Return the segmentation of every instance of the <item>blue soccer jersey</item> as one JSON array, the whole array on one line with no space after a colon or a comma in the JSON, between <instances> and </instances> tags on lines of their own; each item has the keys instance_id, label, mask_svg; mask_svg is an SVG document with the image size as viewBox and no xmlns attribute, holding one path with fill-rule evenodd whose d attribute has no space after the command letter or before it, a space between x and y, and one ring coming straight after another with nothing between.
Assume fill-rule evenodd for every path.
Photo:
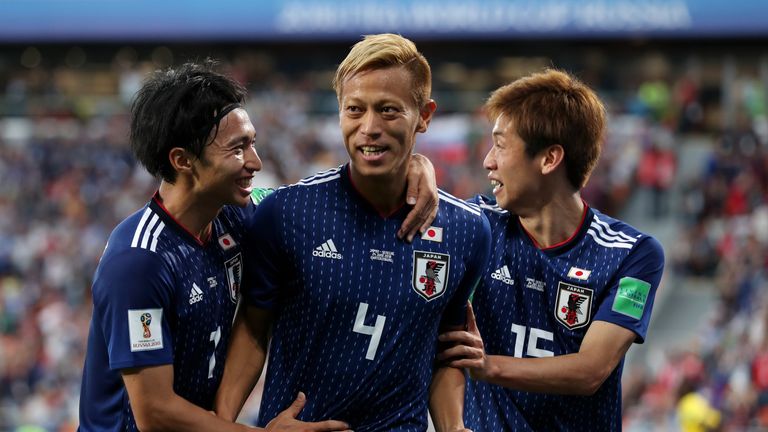
<instances>
[{"instance_id":1,"label":"blue soccer jersey","mask_svg":"<svg viewBox=\"0 0 768 432\"><path fill-rule=\"evenodd\" d=\"M347 165L277 190L259 205L249 231L248 246L256 246L246 259L245 274L253 290L244 290L245 299L255 306L275 310L276 317L263 396L258 422L261 427L290 405L300 390L307 394L307 403L299 417L308 421L331 419L347 421L355 431L426 431L428 390L433 372L439 326L464 325L467 298L484 270L490 243L489 225L479 208L440 191L440 209L431 229L410 244L396 238L396 232L407 214L407 207L388 217L381 217L352 185Z\"/></svg>"},{"instance_id":2,"label":"blue soccer jersey","mask_svg":"<svg viewBox=\"0 0 768 432\"><path fill-rule=\"evenodd\" d=\"M609 322L634 331L637 343L642 343L646 335L656 290L660 281L664 264L663 251L658 241L626 224L587 207L581 227L572 238L551 248L541 249L529 237L516 216L504 211L482 197L471 200L482 207L490 222L492 233L491 258L473 299L478 328L483 338L487 354L521 357L545 357L576 353L590 324L597 320ZM523 392L472 380L468 382L465 401L465 425L476 432L523 431L613 431L621 429L621 383L622 361L593 396L574 396Z\"/></svg>"},{"instance_id":3,"label":"blue soccer jersey","mask_svg":"<svg viewBox=\"0 0 768 432\"><path fill-rule=\"evenodd\" d=\"M112 233L95 274L92 290L94 306L82 383L80 406L80 431L137 431L120 369L174 364L174 390L178 395L203 408L210 410L223 372L224 360L233 319L239 298L242 273L241 243L245 214L254 208L225 207L213 221L211 239L204 245L174 220L163 207L156 196L150 203L118 225Z\"/></svg>"}]
</instances>

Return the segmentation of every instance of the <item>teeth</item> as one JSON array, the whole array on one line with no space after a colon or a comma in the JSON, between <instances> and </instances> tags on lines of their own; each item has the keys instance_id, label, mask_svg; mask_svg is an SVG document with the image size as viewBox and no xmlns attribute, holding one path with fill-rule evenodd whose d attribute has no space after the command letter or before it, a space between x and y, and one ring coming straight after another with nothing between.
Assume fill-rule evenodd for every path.
<instances>
[{"instance_id":1,"label":"teeth","mask_svg":"<svg viewBox=\"0 0 768 432\"><path fill-rule=\"evenodd\" d=\"M246 179L241 179L237 181L237 183L240 187L245 188L249 188L251 185L252 178L248 178Z\"/></svg>"},{"instance_id":2,"label":"teeth","mask_svg":"<svg viewBox=\"0 0 768 432\"><path fill-rule=\"evenodd\" d=\"M385 149L381 147L373 146L362 146L360 148L363 154L367 156L383 153Z\"/></svg>"},{"instance_id":3,"label":"teeth","mask_svg":"<svg viewBox=\"0 0 768 432\"><path fill-rule=\"evenodd\" d=\"M490 182L493 187L496 187L501 185L501 183L499 181L495 180L491 180Z\"/></svg>"}]
</instances>

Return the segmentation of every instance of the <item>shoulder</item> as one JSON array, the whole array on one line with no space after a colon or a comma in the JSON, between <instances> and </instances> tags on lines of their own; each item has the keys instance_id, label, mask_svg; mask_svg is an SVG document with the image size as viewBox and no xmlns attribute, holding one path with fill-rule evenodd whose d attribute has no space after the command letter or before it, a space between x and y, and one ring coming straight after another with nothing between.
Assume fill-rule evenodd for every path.
<instances>
[{"instance_id":1,"label":"shoulder","mask_svg":"<svg viewBox=\"0 0 768 432\"><path fill-rule=\"evenodd\" d=\"M150 284L170 284L173 279L173 275L164 255L143 248L108 244L97 267L92 288L94 302L97 304L109 297L111 293L123 291L127 296L127 291L141 291L131 289L130 287L146 286Z\"/></svg>"},{"instance_id":2,"label":"shoulder","mask_svg":"<svg viewBox=\"0 0 768 432\"><path fill-rule=\"evenodd\" d=\"M310 176L304 178L293 184L282 186L275 191L283 194L292 193L307 193L322 188L334 185L336 183L341 179L343 169L343 165L329 170L322 171Z\"/></svg>"},{"instance_id":3,"label":"shoulder","mask_svg":"<svg viewBox=\"0 0 768 432\"><path fill-rule=\"evenodd\" d=\"M157 252L159 240L167 230L165 224L159 215L148 205L147 205L119 223L112 232L109 238L108 243L115 251L138 248L153 252Z\"/></svg>"},{"instance_id":4,"label":"shoulder","mask_svg":"<svg viewBox=\"0 0 768 432\"><path fill-rule=\"evenodd\" d=\"M101 258L98 264L95 276L95 281L108 282L125 278L136 283L147 278L160 273L168 273L170 268L169 260L180 261L172 257L178 249L170 246L178 244L174 237L173 230L167 227L158 213L151 206L147 205L122 221L115 228L110 235Z\"/></svg>"},{"instance_id":5,"label":"shoulder","mask_svg":"<svg viewBox=\"0 0 768 432\"><path fill-rule=\"evenodd\" d=\"M299 200L304 200L312 196L317 196L322 195L328 191L338 187L342 174L342 166L320 172L302 179L295 183L281 186L274 190L268 190L262 189L257 192L252 193L252 201L260 207L266 205L275 205L275 203L290 203ZM258 201L255 197L256 193L258 196Z\"/></svg>"},{"instance_id":6,"label":"shoulder","mask_svg":"<svg viewBox=\"0 0 768 432\"><path fill-rule=\"evenodd\" d=\"M500 218L507 219L511 213L499 207L495 200L486 196L478 194L473 197L468 199L467 202L477 205L489 219Z\"/></svg>"},{"instance_id":7,"label":"shoulder","mask_svg":"<svg viewBox=\"0 0 768 432\"><path fill-rule=\"evenodd\" d=\"M464 201L456 197L441 190L438 191L440 201L437 219L446 225L464 232L464 240L471 243L477 243L479 246L490 241L491 231L489 220L477 204ZM480 243L475 242L478 238L482 240Z\"/></svg>"},{"instance_id":8,"label":"shoulder","mask_svg":"<svg viewBox=\"0 0 768 432\"><path fill-rule=\"evenodd\" d=\"M462 200L438 188L439 206L439 212L443 212L462 217L473 219L482 219L482 209L475 203Z\"/></svg>"},{"instance_id":9,"label":"shoulder","mask_svg":"<svg viewBox=\"0 0 768 432\"><path fill-rule=\"evenodd\" d=\"M629 249L634 254L649 254L658 256L663 261L663 249L660 243L657 239L650 235L621 220L606 215L593 208L593 217L587 232L595 242L604 247L624 249Z\"/></svg>"}]
</instances>

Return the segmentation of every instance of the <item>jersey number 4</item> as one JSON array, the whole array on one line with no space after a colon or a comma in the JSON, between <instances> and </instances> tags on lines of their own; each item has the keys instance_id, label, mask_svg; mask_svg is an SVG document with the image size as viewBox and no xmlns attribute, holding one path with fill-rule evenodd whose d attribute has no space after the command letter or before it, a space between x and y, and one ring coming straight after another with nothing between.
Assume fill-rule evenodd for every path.
<instances>
[{"instance_id":1,"label":"jersey number 4","mask_svg":"<svg viewBox=\"0 0 768 432\"><path fill-rule=\"evenodd\" d=\"M368 308L368 303L360 303L358 309L353 328L354 332L370 336L371 338L369 342L366 357L367 360L374 360L376 353L383 331L386 320L386 317L381 315L377 315L375 325L371 326L365 324L365 320Z\"/></svg>"}]
</instances>

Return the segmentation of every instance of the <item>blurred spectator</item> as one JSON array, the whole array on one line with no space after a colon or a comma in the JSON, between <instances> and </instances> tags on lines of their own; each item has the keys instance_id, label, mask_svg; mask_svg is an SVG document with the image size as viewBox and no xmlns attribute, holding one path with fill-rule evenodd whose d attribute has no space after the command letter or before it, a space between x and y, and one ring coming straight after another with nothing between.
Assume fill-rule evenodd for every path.
<instances>
[{"instance_id":1,"label":"blurred spectator","mask_svg":"<svg viewBox=\"0 0 768 432\"><path fill-rule=\"evenodd\" d=\"M765 327L768 319L768 252L768 121L766 117L766 83L752 70L733 84L734 103L744 114L735 116L734 126L713 135L722 118L723 77L703 64L676 64L670 54L663 69L635 77L631 60L589 65L590 77L610 105L610 126L601 161L584 191L585 200L612 215L620 213L638 185L651 190L658 199L652 210L657 217L681 211L684 225L673 255L681 275L707 279L719 290L720 302L711 315L710 327L701 329L701 344L689 353L669 355L659 370L625 373L625 431L679 430L683 418L702 418L724 430L768 429L768 345ZM109 232L116 223L141 206L156 188L156 182L135 166L127 145L127 106L146 72L158 67L131 48L114 48L113 59L70 69L49 62L33 68L18 67L8 56L0 55L0 190L0 431L68 431L76 428L79 385L90 315L90 281ZM266 168L255 179L262 186L278 186L340 163L346 158L338 134L336 103L327 74L335 65L281 53L283 46L271 53L221 48L225 66L252 91L247 107L257 131L258 147ZM435 80L436 94L445 95L433 124L418 150L434 159L441 187L463 198L489 189L481 163L490 143L490 123L478 109L489 90L521 73L495 64L482 64L475 53L449 46L429 57L435 69L463 54L468 75L482 80ZM687 133L696 133L715 143L707 166L683 186L680 205L671 206L666 196L678 179L677 145ZM568 54L549 60L520 58L512 63L523 68L551 64L581 71L580 56ZM679 394L684 369L701 375L694 393ZM245 419L256 417L258 393L246 407ZM504 47L497 56L518 55ZM110 47L94 47L103 55ZM657 133L662 127L669 131L666 137Z\"/></svg>"},{"instance_id":2,"label":"blurred spectator","mask_svg":"<svg viewBox=\"0 0 768 432\"><path fill-rule=\"evenodd\" d=\"M676 156L672 148L671 137L658 137L652 141L644 151L637 166L637 181L641 188L648 190L652 196L650 214L651 218L658 219L667 216L669 209L669 200L668 193L675 179L677 164Z\"/></svg>"}]
</instances>

